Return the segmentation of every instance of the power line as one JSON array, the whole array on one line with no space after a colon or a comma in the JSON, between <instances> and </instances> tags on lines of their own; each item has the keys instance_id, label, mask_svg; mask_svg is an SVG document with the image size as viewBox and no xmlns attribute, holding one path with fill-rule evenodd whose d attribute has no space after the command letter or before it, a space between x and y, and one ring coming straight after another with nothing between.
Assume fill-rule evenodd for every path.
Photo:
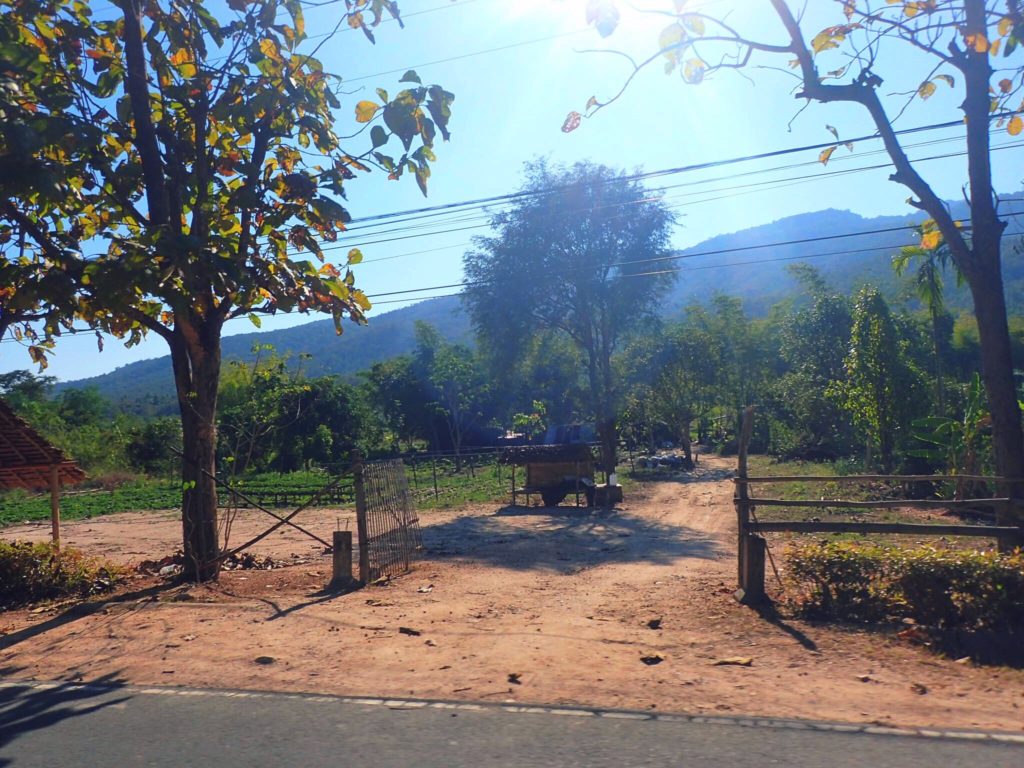
<instances>
[{"instance_id":1,"label":"power line","mask_svg":"<svg viewBox=\"0 0 1024 768\"><path fill-rule=\"evenodd\" d=\"M680 274L711 269L726 269L734 267L792 261L797 261L846 255L853 255L877 251L885 251L903 247L906 243L889 245L812 254L754 259L744 261L694 266L683 266L673 269L636 273L631 273L616 275L612 279L622 279L646 277L673 273ZM420 302L438 298L445 298L462 295L463 291L452 292L417 298ZM395 299L374 302L374 307L407 302L411 299ZM1013 235L1004 233L1001 238L1021 236L1017 234ZM762 248L768 246L756 246Z\"/></svg>"},{"instance_id":2,"label":"power line","mask_svg":"<svg viewBox=\"0 0 1024 768\"><path fill-rule=\"evenodd\" d=\"M841 141L832 141L805 145L717 160L691 164L632 174L625 174L603 183L617 183L638 181L732 165L832 147L844 143L855 143L878 139L880 135L875 133ZM547 195L572 188L575 184L553 185L546 189L514 192L462 201L355 218L352 223L359 223L389 219L401 216L516 200L521 198ZM962 119L897 130L896 135L907 135L934 130L963 126ZM991 115L993 120L1008 116L1009 112Z\"/></svg>"},{"instance_id":3,"label":"power line","mask_svg":"<svg viewBox=\"0 0 1024 768\"><path fill-rule=\"evenodd\" d=\"M642 264L662 263L700 257L720 255L842 239L911 230L915 229L916 225L899 226L832 235L819 236L768 243L764 243L728 248L672 254L660 257L634 260L607 265L592 265L584 268L588 270ZM822 253L760 259L722 264L712 264L614 275L611 279L637 278L709 269L718 269L784 261L792 261L894 249L906 244L895 243L891 245L833 251ZM399 295L479 286L486 283L480 281L474 282L462 282L375 294L367 297L372 299ZM91 336L96 332L92 329L77 329L66 333L66 337ZM411 299L374 301L375 306L406 302ZM420 298L427 299L460 295L461 291ZM0 343L24 343L12 338L0 340ZM1003 202L1024 202L1024 198L1013 198ZM1003 232L1002 238L1018 236ZM232 319L239 320L244 318L238 317Z\"/></svg>"},{"instance_id":4,"label":"power line","mask_svg":"<svg viewBox=\"0 0 1024 768\"><path fill-rule=\"evenodd\" d=\"M891 167L889 162L876 165L830 171L725 188L720 190L709 190L683 196L691 196L695 194L712 194L722 191L733 193L667 206L672 209L715 201L749 193L741 190L759 191L755 188L764 186L778 188L806 181L823 179ZM415 227L404 227L372 233L368 236L381 238L354 242L339 243L322 247L325 252L370 246L422 237L436 236L477 229L483 229L491 226L484 215L476 218L485 222L459 227L449 227L426 232L420 231L430 225L419 225ZM912 163L918 163L964 156L967 150L913 159ZM991 148L993 152L1020 147L1024 142L1016 141ZM596 207L571 211L551 212L551 216L567 216L584 211L597 210ZM613 207L637 204L639 202L650 202L650 197L640 201L626 201L601 207ZM448 223L448 221L437 222L437 226ZM399 234L416 230L414 234ZM473 221L471 217L463 221ZM370 263L375 260L366 260Z\"/></svg>"}]
</instances>

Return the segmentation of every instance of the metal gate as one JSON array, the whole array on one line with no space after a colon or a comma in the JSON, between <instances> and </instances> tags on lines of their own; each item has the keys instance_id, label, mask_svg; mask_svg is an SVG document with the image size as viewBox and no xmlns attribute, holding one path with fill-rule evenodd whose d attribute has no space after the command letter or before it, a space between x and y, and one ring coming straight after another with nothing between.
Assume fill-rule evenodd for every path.
<instances>
[{"instance_id":1,"label":"metal gate","mask_svg":"<svg viewBox=\"0 0 1024 768\"><path fill-rule=\"evenodd\" d=\"M403 462L399 459L359 463L354 466L360 563L360 577L365 583L386 576L396 575L408 571L415 553L422 549L422 535L416 510L410 492Z\"/></svg>"}]
</instances>

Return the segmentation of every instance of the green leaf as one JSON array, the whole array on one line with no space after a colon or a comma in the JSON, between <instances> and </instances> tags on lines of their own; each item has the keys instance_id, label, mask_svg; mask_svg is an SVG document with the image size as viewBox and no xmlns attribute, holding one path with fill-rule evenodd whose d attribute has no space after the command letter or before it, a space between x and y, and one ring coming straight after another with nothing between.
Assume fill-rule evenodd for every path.
<instances>
[{"instance_id":1,"label":"green leaf","mask_svg":"<svg viewBox=\"0 0 1024 768\"><path fill-rule=\"evenodd\" d=\"M406 71L400 79L399 82L411 82L419 84L422 84L422 82L415 70L410 69Z\"/></svg>"},{"instance_id":2,"label":"green leaf","mask_svg":"<svg viewBox=\"0 0 1024 768\"><path fill-rule=\"evenodd\" d=\"M257 328L261 328L262 325L260 317L254 313L249 313L247 316L251 323Z\"/></svg>"},{"instance_id":3,"label":"green leaf","mask_svg":"<svg viewBox=\"0 0 1024 768\"><path fill-rule=\"evenodd\" d=\"M388 141L388 135L386 131L382 126L376 125L371 129L370 136L372 144L375 149L385 145Z\"/></svg>"},{"instance_id":4,"label":"green leaf","mask_svg":"<svg viewBox=\"0 0 1024 768\"><path fill-rule=\"evenodd\" d=\"M348 253L348 265L354 265L359 264L363 259L363 255L359 248L352 248Z\"/></svg>"}]
</instances>

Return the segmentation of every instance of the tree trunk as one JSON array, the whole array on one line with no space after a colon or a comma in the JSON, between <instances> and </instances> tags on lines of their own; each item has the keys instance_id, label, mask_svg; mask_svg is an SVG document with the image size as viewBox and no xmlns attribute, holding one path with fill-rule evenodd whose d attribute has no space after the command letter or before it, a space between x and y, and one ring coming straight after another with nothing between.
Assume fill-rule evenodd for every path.
<instances>
[{"instance_id":1,"label":"tree trunk","mask_svg":"<svg viewBox=\"0 0 1024 768\"><path fill-rule=\"evenodd\" d=\"M692 464L692 446L690 437L692 420L690 419L682 420L682 428L680 432L680 442L686 460Z\"/></svg>"},{"instance_id":2,"label":"tree trunk","mask_svg":"<svg viewBox=\"0 0 1024 768\"><path fill-rule=\"evenodd\" d=\"M992 269L990 274L969 281L978 325L983 379L992 418L993 443L998 475L1014 479L1024 477L1024 441L1021 429L1021 417L1013 375L1013 364L1001 272ZM1016 496L1024 495L1019 483L1006 490Z\"/></svg>"},{"instance_id":3,"label":"tree trunk","mask_svg":"<svg viewBox=\"0 0 1024 768\"><path fill-rule=\"evenodd\" d=\"M182 422L183 438L182 479L183 483L182 516L185 577L197 581L216 581L219 574L219 550L217 519L217 487L214 479L216 470L216 415L220 365L219 329L204 328L206 334L184 333L180 326L175 328L171 342L173 366Z\"/></svg>"}]
</instances>

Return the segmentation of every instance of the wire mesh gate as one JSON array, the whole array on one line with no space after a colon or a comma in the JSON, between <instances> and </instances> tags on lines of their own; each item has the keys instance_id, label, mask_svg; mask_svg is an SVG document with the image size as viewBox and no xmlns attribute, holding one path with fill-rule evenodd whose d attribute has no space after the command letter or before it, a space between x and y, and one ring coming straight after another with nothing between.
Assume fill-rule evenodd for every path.
<instances>
[{"instance_id":1,"label":"wire mesh gate","mask_svg":"<svg viewBox=\"0 0 1024 768\"><path fill-rule=\"evenodd\" d=\"M422 535L417 514L410 492L403 462L399 459L358 463L354 465L358 531L360 579L365 583L385 576L396 575L408 571L414 554L422 548Z\"/></svg>"}]
</instances>

